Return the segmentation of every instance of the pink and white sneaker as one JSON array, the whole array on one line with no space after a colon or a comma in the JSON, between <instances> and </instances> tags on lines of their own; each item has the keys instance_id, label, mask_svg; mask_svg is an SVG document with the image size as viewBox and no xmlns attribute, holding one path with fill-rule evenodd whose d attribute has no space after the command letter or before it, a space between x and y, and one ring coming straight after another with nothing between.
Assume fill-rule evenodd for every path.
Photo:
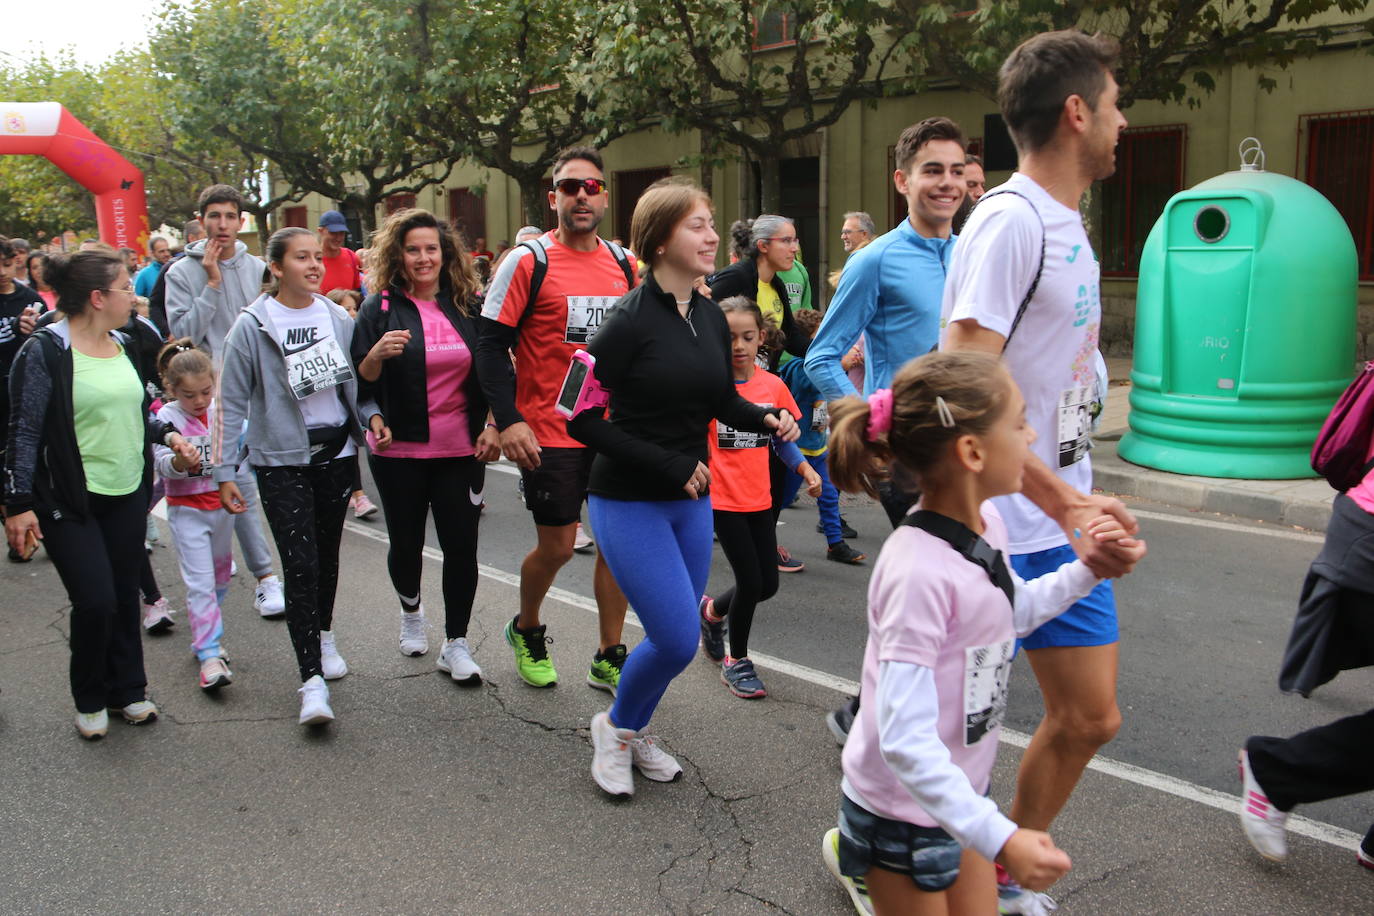
<instances>
[{"instance_id":1,"label":"pink and white sneaker","mask_svg":"<svg viewBox=\"0 0 1374 916\"><path fill-rule=\"evenodd\" d=\"M151 604L143 604L142 625L146 633L155 635L165 633L175 625L171 616L172 611L164 597Z\"/></svg>"},{"instance_id":2,"label":"pink and white sneaker","mask_svg":"<svg viewBox=\"0 0 1374 916\"><path fill-rule=\"evenodd\" d=\"M1241 824L1247 840L1262 857L1276 862L1285 862L1287 855L1285 825L1289 815L1275 808L1253 775L1246 750L1240 750L1238 760L1238 769L1243 786L1240 813Z\"/></svg>"}]
</instances>

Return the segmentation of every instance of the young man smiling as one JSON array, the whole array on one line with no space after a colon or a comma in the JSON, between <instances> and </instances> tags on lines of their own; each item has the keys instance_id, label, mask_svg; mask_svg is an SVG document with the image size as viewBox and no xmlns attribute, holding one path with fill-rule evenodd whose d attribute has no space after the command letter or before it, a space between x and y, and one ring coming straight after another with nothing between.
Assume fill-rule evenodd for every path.
<instances>
[{"instance_id":1,"label":"young man smiling","mask_svg":"<svg viewBox=\"0 0 1374 916\"><path fill-rule=\"evenodd\" d=\"M520 613L506 625L505 636L514 651L518 675L532 687L552 687L558 679L546 648L546 627L540 620L541 605L558 572L572 556L582 503L586 498L593 453L568 434L566 420L553 409L574 352L585 349L610 307L635 284L632 254L598 237L597 230L609 202L600 154L592 147L572 147L560 153L554 164L549 206L558 214L559 228L517 246L502 262L486 291L476 360L480 379L500 433L502 453L521 467L525 503L535 521L538 543L521 564ZM615 693L626 651L620 637L628 604L599 552L593 580L600 622L600 640L586 679L591 686Z\"/></svg>"}]
</instances>

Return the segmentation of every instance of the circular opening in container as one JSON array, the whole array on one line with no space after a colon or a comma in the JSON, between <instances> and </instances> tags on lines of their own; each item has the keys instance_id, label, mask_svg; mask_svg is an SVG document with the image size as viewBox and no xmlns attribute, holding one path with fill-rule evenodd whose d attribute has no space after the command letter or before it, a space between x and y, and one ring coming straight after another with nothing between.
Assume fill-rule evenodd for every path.
<instances>
[{"instance_id":1,"label":"circular opening in container","mask_svg":"<svg viewBox=\"0 0 1374 916\"><path fill-rule=\"evenodd\" d=\"M1196 235L1206 243L1216 243L1225 237L1229 231L1229 215L1220 206L1210 205L1200 209L1195 216L1194 227Z\"/></svg>"}]
</instances>

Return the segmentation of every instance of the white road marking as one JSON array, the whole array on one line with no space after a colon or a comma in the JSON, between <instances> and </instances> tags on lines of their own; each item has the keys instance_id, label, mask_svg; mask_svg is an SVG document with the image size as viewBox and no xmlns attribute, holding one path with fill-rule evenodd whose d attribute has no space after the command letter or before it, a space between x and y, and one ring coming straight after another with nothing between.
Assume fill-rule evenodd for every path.
<instances>
[{"instance_id":1,"label":"white road marking","mask_svg":"<svg viewBox=\"0 0 1374 916\"><path fill-rule=\"evenodd\" d=\"M1096 755L1088 764L1088 768L1112 777L1233 814L1239 811L1240 797L1127 763ZM759 666L847 695L858 694L859 684L851 680L765 654L751 653L750 657ZM1362 836L1351 831L1294 814L1286 822L1289 832L1351 851L1358 849ZM549 597L595 614L597 609L594 599L556 587L549 589ZM479 575L518 588L520 581L519 575L479 563ZM345 529L382 543L388 543L389 539L384 531L367 527L357 522L345 521ZM1002 743L1024 749L1029 743L1031 736L1005 727L999 736ZM443 561L442 552L428 545L422 552L427 558ZM626 622L642 630L642 625L632 610L627 615ZM1170 515L1159 518L1174 520Z\"/></svg>"},{"instance_id":2,"label":"white road marking","mask_svg":"<svg viewBox=\"0 0 1374 916\"><path fill-rule=\"evenodd\" d=\"M1274 526L1253 526L1204 517L1184 516L1131 508L1130 511L1139 519L1215 529L1231 533L1259 535L1316 544L1324 543L1324 535ZM1148 542L1150 536L1148 530L1143 530L1142 534Z\"/></svg>"}]
</instances>

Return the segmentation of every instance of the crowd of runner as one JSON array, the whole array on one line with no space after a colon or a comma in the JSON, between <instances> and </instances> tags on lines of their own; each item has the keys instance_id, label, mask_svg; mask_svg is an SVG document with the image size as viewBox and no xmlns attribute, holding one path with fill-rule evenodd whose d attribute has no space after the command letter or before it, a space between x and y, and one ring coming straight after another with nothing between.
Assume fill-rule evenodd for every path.
<instances>
[{"instance_id":1,"label":"crowd of runner","mask_svg":"<svg viewBox=\"0 0 1374 916\"><path fill-rule=\"evenodd\" d=\"M442 554L443 639L434 660L460 686L482 684L482 669L469 644L486 464L503 457L518 466L536 543L521 563L518 609L503 629L519 679L537 689L559 682L542 605L564 564L595 535L598 642L581 647L586 683L612 698L591 720L592 778L610 796L632 796L636 777L671 783L683 770L646 729L671 682L701 650L738 698L768 695L748 652L752 620L800 563L775 539L779 512L806 486L831 561L865 564L839 511L840 490L879 499L893 527L869 581L861 695L827 718L844 754L838 825L822 839L823 859L861 913L1042 913L1054 906L1042 892L1071 868L1047 833L1092 756L1117 733L1118 625L1111 580L1130 573L1147 552L1135 519L1119 501L1093 493L1088 443L1105 394L1098 267L1077 205L1090 184L1112 174L1119 130L1112 43L1077 32L1050 32L1017 47L1000 70L1000 108L1021 156L1017 173L985 194L982 166L955 121L931 116L896 138L894 183L908 217L882 235L865 212L845 213L841 238L847 256L828 309L816 311L793 220L769 213L730 227L731 264L717 270L720 243L710 195L684 178L658 181L636 201L627 245L597 235L609 200L600 152L584 145L563 151L552 168L556 230L525 229L496 255L423 209L391 213L361 256L347 248L343 214L326 211L317 230L279 229L258 258L238 238L244 204L234 187L214 184L201 194L181 252L154 238L147 267L94 240L75 253L46 254L0 240L0 355L6 533L12 562L45 549L71 598L71 688L81 737L105 736L110 712L139 725L159 714L147 695L141 635L173 631L175 614L155 581L145 542L158 536L149 511L165 498L201 689L217 692L233 684L224 612L237 537L262 617L284 617L299 671L300 724L331 722L330 683L346 676L348 637L333 626L344 518L375 514L359 470L365 455L384 515L400 653L418 658L432 651L421 584L427 519L432 518ZM1246 836L1269 858L1284 857L1283 821L1297 804L1374 787L1365 762L1374 711L1292 739L1252 738L1241 758ZM1046 703L1005 814L987 797L1013 659L1023 649ZM1374 528L1374 499L1357 490L1338 498L1348 539ZM715 538L734 576L728 591L705 594ZM622 632L632 604L645 637L628 650ZM279 577L261 525L264 516L281 562ZM1374 837L1366 837L1360 861L1374 868Z\"/></svg>"}]
</instances>

